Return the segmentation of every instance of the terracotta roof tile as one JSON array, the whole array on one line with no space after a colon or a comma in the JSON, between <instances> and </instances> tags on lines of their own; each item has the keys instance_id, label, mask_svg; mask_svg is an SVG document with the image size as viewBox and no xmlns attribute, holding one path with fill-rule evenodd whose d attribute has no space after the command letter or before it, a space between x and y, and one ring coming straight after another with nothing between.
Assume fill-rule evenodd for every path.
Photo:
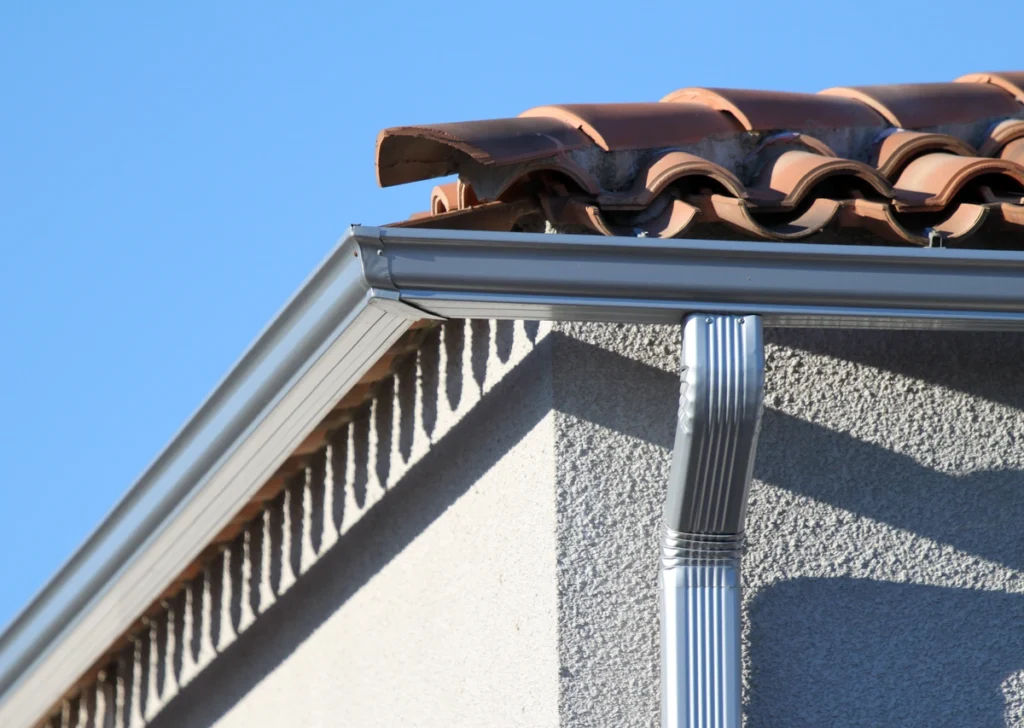
<instances>
[{"instance_id":1,"label":"terracotta roof tile","mask_svg":"<svg viewBox=\"0 0 1024 728\"><path fill-rule=\"evenodd\" d=\"M459 209L458 194L459 182L452 182L434 187L431 194L431 204L430 211L432 215L438 215Z\"/></svg>"},{"instance_id":2,"label":"terracotta roof tile","mask_svg":"<svg viewBox=\"0 0 1024 728\"><path fill-rule=\"evenodd\" d=\"M975 156L976 152L971 146L951 135L893 129L891 133L884 134L877 145L870 161L878 170L880 174L891 181L912 161L923 154L940 151L967 156Z\"/></svg>"},{"instance_id":3,"label":"terracotta roof tile","mask_svg":"<svg viewBox=\"0 0 1024 728\"><path fill-rule=\"evenodd\" d=\"M628 191L604 193L597 198L602 209L641 209L651 204L653 200L670 186L685 180L691 185L710 184L720 186L736 197L741 198L746 197L746 192L742 183L733 173L721 166L693 154L677 151L670 151L659 157L638 174L632 188Z\"/></svg>"},{"instance_id":4,"label":"terracotta roof tile","mask_svg":"<svg viewBox=\"0 0 1024 728\"><path fill-rule=\"evenodd\" d=\"M883 116L891 125L911 129L920 129L947 124L972 122L994 118L1011 116L1020 112L1020 105L1013 96L994 86L977 84L935 83L919 84L901 84L849 87L837 87L825 90L820 94L848 98L863 102Z\"/></svg>"},{"instance_id":5,"label":"terracotta roof tile","mask_svg":"<svg viewBox=\"0 0 1024 728\"><path fill-rule=\"evenodd\" d=\"M1015 191L1024 195L1024 168L1007 160L960 156L946 153L931 153L918 158L911 162L900 175L895 184L895 196L897 209L941 209L950 204L955 196L965 190L973 182L985 177L1001 190Z\"/></svg>"},{"instance_id":6,"label":"terracotta roof tile","mask_svg":"<svg viewBox=\"0 0 1024 728\"><path fill-rule=\"evenodd\" d=\"M840 203L830 199L816 199L797 215L785 217L767 215L757 216L753 208L745 201L730 197L712 194L688 198L701 212L701 222L707 224L722 223L737 232L754 237L776 240L801 240L819 232L832 222L840 208Z\"/></svg>"},{"instance_id":7,"label":"terracotta roof tile","mask_svg":"<svg viewBox=\"0 0 1024 728\"><path fill-rule=\"evenodd\" d=\"M979 150L980 156L999 156L999 152L1008 144L1016 140L1024 138L1024 119L1007 119L996 124L987 131L984 141Z\"/></svg>"},{"instance_id":8,"label":"terracotta roof tile","mask_svg":"<svg viewBox=\"0 0 1024 728\"><path fill-rule=\"evenodd\" d=\"M786 208L795 207L813 192L814 188L828 180L832 182L831 196L843 198L855 197L863 191L874 192L880 198L891 198L893 194L891 186L875 169L861 162L837 157L829 157L804 151L792 150L784 153L762 169L758 185L761 193L762 205L775 205Z\"/></svg>"},{"instance_id":9,"label":"terracotta roof tile","mask_svg":"<svg viewBox=\"0 0 1024 728\"><path fill-rule=\"evenodd\" d=\"M377 176L381 187L444 176L457 172L460 155L482 164L505 164L528 161L588 146L590 139L574 128L554 118L533 117L390 128L380 132L377 143Z\"/></svg>"},{"instance_id":10,"label":"terracotta roof tile","mask_svg":"<svg viewBox=\"0 0 1024 728\"><path fill-rule=\"evenodd\" d=\"M994 85L1013 95L1019 102L1024 103L1024 70L1014 72L982 73L968 74L957 79L956 82L965 83L982 83Z\"/></svg>"},{"instance_id":11,"label":"terracotta roof tile","mask_svg":"<svg viewBox=\"0 0 1024 728\"><path fill-rule=\"evenodd\" d=\"M1024 167L1024 137L1011 142L1003 147L1000 152L1000 158L1013 163L1020 167Z\"/></svg>"},{"instance_id":12,"label":"terracotta roof tile","mask_svg":"<svg viewBox=\"0 0 1024 728\"><path fill-rule=\"evenodd\" d=\"M630 150L673 146L697 142L712 136L735 133L738 128L729 118L705 106L695 104L620 103L616 104L583 104L536 107L523 113L520 118L553 118L577 129L592 139L597 146L606 151Z\"/></svg>"},{"instance_id":13,"label":"terracotta roof tile","mask_svg":"<svg viewBox=\"0 0 1024 728\"><path fill-rule=\"evenodd\" d=\"M663 102L680 102L703 105L732 116L748 131L758 131L782 129L804 130L858 126L875 127L885 127L885 120L864 105L840 96L836 97L799 93L736 89L685 88L676 91L663 98Z\"/></svg>"},{"instance_id":14,"label":"terracotta roof tile","mask_svg":"<svg viewBox=\"0 0 1024 728\"><path fill-rule=\"evenodd\" d=\"M397 224L414 227L568 231L608 235L667 236L733 236L761 239L927 245L939 235L945 244L1024 248L1020 209L1024 195L1024 105L1020 100L1024 71L965 75L956 82L832 88L817 94L685 87L654 103L537 106L516 118L384 130L378 141L378 174L382 184L456 174L460 181L439 186L431 196L431 216L416 216Z\"/></svg>"}]
</instances>

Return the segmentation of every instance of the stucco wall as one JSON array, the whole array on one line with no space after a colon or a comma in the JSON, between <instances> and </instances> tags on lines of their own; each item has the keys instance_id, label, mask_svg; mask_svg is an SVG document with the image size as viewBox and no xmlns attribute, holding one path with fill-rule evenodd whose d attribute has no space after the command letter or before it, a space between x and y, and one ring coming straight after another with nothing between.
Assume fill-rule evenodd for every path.
<instances>
[{"instance_id":1,"label":"stucco wall","mask_svg":"<svg viewBox=\"0 0 1024 728\"><path fill-rule=\"evenodd\" d=\"M215 629L205 624L198 630L212 646L177 696L154 709L152 699L142 712L151 714L150 726L347 726L391 728L395 726L558 726L558 685L555 556L554 435L548 326L456 321L435 332L415 359L400 370L393 386L384 386L364 416L333 438L324 463L314 459L304 483L298 482L268 514L268 521L283 521L264 542L270 567L248 576L251 552L242 556L242 568L217 583L215 591L262 591L261 603L249 621L223 615ZM202 612L221 612L214 604Z\"/></svg>"},{"instance_id":2,"label":"stucco wall","mask_svg":"<svg viewBox=\"0 0 1024 728\"><path fill-rule=\"evenodd\" d=\"M204 668L160 711L150 699L151 725L512 726L655 726L658 720L657 527L669 462L677 394L678 328L604 325L544 325L451 323L333 448L336 463L288 496L290 541L271 544L285 554L252 619L225 616L227 638L210 639ZM927 333L768 331L766 410L748 522L750 546L745 565L745 704L747 726L1024 726L1024 379L1020 366L1023 336Z\"/></svg>"},{"instance_id":3,"label":"stucco wall","mask_svg":"<svg viewBox=\"0 0 1024 728\"><path fill-rule=\"evenodd\" d=\"M766 409L748 518L749 550L745 566L745 705L747 727L948 726L1024 726L1024 377L1022 336L791 330L768 332ZM562 722L567 726L656 726L658 697L656 566L654 555L659 506L667 476L677 390L677 329L571 325L560 327L553 346L559 539L559 635Z\"/></svg>"}]
</instances>

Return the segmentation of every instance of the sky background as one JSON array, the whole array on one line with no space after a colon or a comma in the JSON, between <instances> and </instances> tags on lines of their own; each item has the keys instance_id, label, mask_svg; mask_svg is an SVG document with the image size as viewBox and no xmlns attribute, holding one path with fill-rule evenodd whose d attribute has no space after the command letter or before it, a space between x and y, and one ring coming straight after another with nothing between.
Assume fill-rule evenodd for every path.
<instances>
[{"instance_id":1,"label":"sky background","mask_svg":"<svg viewBox=\"0 0 1024 728\"><path fill-rule=\"evenodd\" d=\"M837 85L949 80L968 72L1024 68L1020 1L968 6L944 2L759 4L746 11L732 3L636 2L389 3L348 0L275 10L256 3L3 3L0 13L0 472L0 628L8 622L89 534L351 223L383 224L428 207L430 182L385 190L376 187L373 165L375 134L385 126L517 115L528 107L552 103L655 100L683 86L729 86L811 91Z\"/></svg>"}]
</instances>

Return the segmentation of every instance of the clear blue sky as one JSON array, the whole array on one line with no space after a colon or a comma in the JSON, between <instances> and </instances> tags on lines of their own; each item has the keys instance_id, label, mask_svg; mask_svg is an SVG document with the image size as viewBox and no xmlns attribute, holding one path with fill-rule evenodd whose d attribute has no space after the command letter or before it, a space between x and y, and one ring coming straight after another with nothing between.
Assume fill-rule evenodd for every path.
<instances>
[{"instance_id":1,"label":"clear blue sky","mask_svg":"<svg viewBox=\"0 0 1024 728\"><path fill-rule=\"evenodd\" d=\"M546 103L655 100L679 86L710 85L815 91L833 85L948 80L966 72L1024 67L1021 31L1024 9L1018 2L974 4L935 2L753 4L666 2L360 2L349 0L275 11L252 3L4 3L0 12L0 438L0 626L7 622L86 537L350 223L388 223L427 206L430 183L380 191L372 171L375 135L382 126L503 116Z\"/></svg>"}]
</instances>

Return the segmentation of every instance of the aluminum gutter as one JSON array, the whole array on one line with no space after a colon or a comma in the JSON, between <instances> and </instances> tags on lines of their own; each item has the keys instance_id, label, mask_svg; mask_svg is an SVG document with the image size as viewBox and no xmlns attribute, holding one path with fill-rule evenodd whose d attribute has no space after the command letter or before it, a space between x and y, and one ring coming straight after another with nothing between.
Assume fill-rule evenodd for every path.
<instances>
[{"instance_id":1,"label":"aluminum gutter","mask_svg":"<svg viewBox=\"0 0 1024 728\"><path fill-rule=\"evenodd\" d=\"M863 326L899 328L1024 329L1024 254L1002 252L646 239L354 227L347 234L105 520L0 637L0 726L31 726L91 667L239 510L342 396L415 319L432 316L679 323L687 313L761 315L765 326Z\"/></svg>"},{"instance_id":2,"label":"aluminum gutter","mask_svg":"<svg viewBox=\"0 0 1024 728\"><path fill-rule=\"evenodd\" d=\"M678 324L684 314L695 311L762 315L766 326L993 329L1024 329L1024 254L1016 252L686 240L399 229L353 228L354 235L365 240L380 240L401 299L448 317L612 321Z\"/></svg>"}]
</instances>

